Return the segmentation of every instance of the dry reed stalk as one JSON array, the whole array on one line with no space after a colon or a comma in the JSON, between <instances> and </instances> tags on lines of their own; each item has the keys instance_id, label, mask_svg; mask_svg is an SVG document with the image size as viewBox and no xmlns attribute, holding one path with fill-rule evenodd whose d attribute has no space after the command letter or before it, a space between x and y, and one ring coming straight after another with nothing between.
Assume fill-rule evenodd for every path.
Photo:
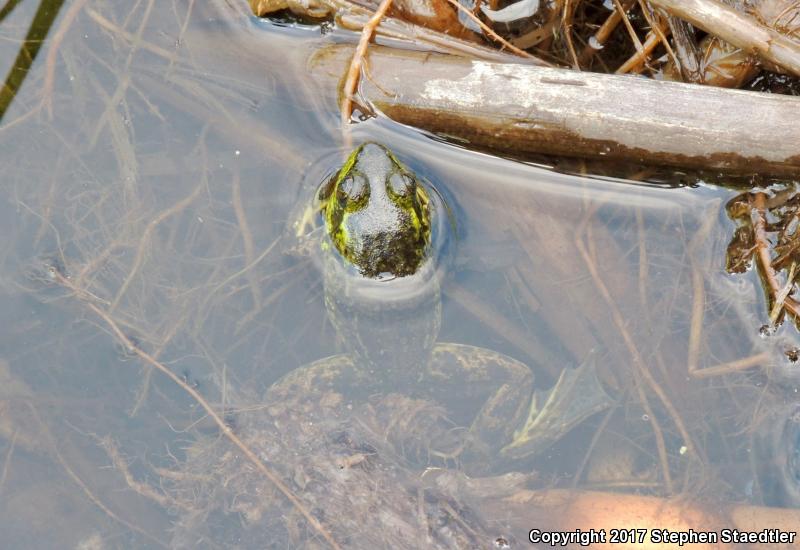
<instances>
[{"instance_id":1,"label":"dry reed stalk","mask_svg":"<svg viewBox=\"0 0 800 550\"><path fill-rule=\"evenodd\" d=\"M100 318L104 322L126 350L135 355L170 379L197 402L218 428L224 437L237 447L259 472L264 475L297 510L305 519L311 527L321 535L330 546L336 550L341 550L340 546L329 532L311 513L300 500L283 481L233 430L224 419L198 391L154 357L146 352L137 345L120 329L119 325L110 313L99 307L91 300L86 298L86 292L73 286L72 282L56 269L52 269L50 273L54 281L64 288L73 292L78 298L83 300L87 308Z\"/></svg>"}]
</instances>

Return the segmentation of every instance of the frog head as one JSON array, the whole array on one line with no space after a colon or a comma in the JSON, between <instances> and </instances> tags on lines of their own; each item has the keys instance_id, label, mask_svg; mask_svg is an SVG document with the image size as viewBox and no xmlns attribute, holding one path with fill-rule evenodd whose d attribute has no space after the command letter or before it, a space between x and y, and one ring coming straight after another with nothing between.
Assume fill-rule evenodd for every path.
<instances>
[{"instance_id":1,"label":"frog head","mask_svg":"<svg viewBox=\"0 0 800 550\"><path fill-rule=\"evenodd\" d=\"M431 223L430 198L424 186L420 185L414 173L401 164L389 150L379 144L365 143L354 150L340 170L320 189L319 196L329 242L349 264L356 267L363 276L371 278L385 278L404 277L415 273L425 259L431 239Z\"/></svg>"}]
</instances>

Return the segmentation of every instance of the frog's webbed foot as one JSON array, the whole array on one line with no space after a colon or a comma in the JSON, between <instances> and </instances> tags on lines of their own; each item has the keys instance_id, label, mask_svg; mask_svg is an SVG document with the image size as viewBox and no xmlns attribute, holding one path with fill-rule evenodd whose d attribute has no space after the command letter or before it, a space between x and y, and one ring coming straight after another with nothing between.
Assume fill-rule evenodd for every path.
<instances>
[{"instance_id":1,"label":"frog's webbed foot","mask_svg":"<svg viewBox=\"0 0 800 550\"><path fill-rule=\"evenodd\" d=\"M295 209L292 215L294 221L289 224L284 232L282 248L283 253L296 258L314 258L323 240L324 228L318 221L320 209L317 203L309 205L305 205L302 209Z\"/></svg>"},{"instance_id":2,"label":"frog's webbed foot","mask_svg":"<svg viewBox=\"0 0 800 550\"><path fill-rule=\"evenodd\" d=\"M595 361L591 359L575 369L565 368L556 383L549 391L534 391L527 419L514 431L512 442L502 449L501 454L510 458L521 458L542 452L568 432L589 417L614 405L615 401L606 391L598 379Z\"/></svg>"}]
</instances>

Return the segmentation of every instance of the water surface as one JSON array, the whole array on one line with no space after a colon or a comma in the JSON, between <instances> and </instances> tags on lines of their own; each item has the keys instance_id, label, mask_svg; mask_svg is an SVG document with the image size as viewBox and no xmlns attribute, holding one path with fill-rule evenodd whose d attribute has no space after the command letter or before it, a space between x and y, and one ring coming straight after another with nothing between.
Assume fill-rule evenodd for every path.
<instances>
[{"instance_id":1,"label":"water surface","mask_svg":"<svg viewBox=\"0 0 800 550\"><path fill-rule=\"evenodd\" d=\"M202 476L185 465L196 440L220 440L220 431L185 388L195 389L234 427L238 411L253 404L278 378L302 365L344 350L326 317L321 275L312 261L286 253L284 237L296 202L348 152L338 125L334 91L314 88L305 61L321 45L355 38L343 30L324 34L319 26L286 25L245 19L226 2L108 2L88 2L65 27L71 4L63 7L48 36L61 39L53 55L45 43L0 124L0 370L0 530L8 547L175 547L187 513L167 471ZM794 448L770 442L796 400L796 381L783 353L797 338L789 322L771 339L758 336L768 317L757 273L725 274L725 249L735 227L723 208L736 192L717 187L671 189L625 181L566 175L458 147L379 117L354 125L351 140L383 142L414 170L434 182L452 203L459 234L453 270L444 283L442 341L466 343L502 352L530 366L541 389L550 387L562 371L595 356L602 380L619 404L587 421L546 452L515 468L537 475L533 487L562 486L668 495L685 494L719 502L798 506L786 494L784 478L769 465ZM24 0L0 26L0 69L8 71L39 5ZM244 513L233 511L224 529L198 535L198 546L227 546ZM697 379L688 372L745 359L761 368ZM185 383L183 389L128 349L132 345L146 352ZM487 472L504 473L500 463L486 465ZM199 488L195 512L204 505ZM480 500L468 503L481 515Z\"/></svg>"}]
</instances>

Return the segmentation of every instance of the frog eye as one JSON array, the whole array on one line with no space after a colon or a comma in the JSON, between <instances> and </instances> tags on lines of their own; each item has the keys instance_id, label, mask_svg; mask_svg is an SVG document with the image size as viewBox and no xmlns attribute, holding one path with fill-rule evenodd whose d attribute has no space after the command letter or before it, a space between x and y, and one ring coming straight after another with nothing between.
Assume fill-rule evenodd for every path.
<instances>
[{"instance_id":1,"label":"frog eye","mask_svg":"<svg viewBox=\"0 0 800 550\"><path fill-rule=\"evenodd\" d=\"M365 198L367 194L367 183L364 177L358 174L354 175L349 175L341 181L337 189L337 198L342 205L343 205L349 202L358 202Z\"/></svg>"},{"instance_id":2,"label":"frog eye","mask_svg":"<svg viewBox=\"0 0 800 550\"><path fill-rule=\"evenodd\" d=\"M330 198L331 194L335 188L336 180L337 182L338 172L334 172L333 174L329 174L323 184L321 184L319 188L317 197L319 201L325 201Z\"/></svg>"},{"instance_id":3,"label":"frog eye","mask_svg":"<svg viewBox=\"0 0 800 550\"><path fill-rule=\"evenodd\" d=\"M416 186L416 181L410 175L403 173L395 173L390 177L389 182L390 191L397 197L409 197L415 192Z\"/></svg>"}]
</instances>

